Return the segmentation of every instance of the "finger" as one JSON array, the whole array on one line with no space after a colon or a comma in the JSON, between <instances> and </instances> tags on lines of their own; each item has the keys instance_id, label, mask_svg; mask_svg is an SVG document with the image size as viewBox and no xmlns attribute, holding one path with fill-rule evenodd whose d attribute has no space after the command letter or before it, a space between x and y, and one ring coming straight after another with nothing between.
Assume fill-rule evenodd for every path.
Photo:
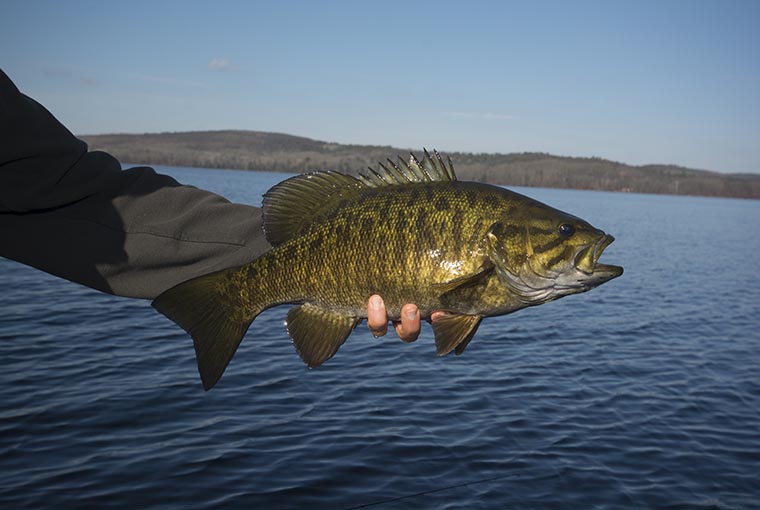
<instances>
[{"instance_id":1,"label":"finger","mask_svg":"<svg viewBox=\"0 0 760 510\"><path fill-rule=\"evenodd\" d=\"M433 322L440 317L448 314L448 312L444 311L436 311L431 314L430 319L431 324Z\"/></svg>"},{"instance_id":2,"label":"finger","mask_svg":"<svg viewBox=\"0 0 760 510\"><path fill-rule=\"evenodd\" d=\"M417 306L413 304L407 304L402 308L400 321L394 322L396 332L403 342L413 342L418 338L420 331L420 315Z\"/></svg>"},{"instance_id":3,"label":"finger","mask_svg":"<svg viewBox=\"0 0 760 510\"><path fill-rule=\"evenodd\" d=\"M369 329L375 337L384 336L387 332L388 321L387 318L384 303L382 299L379 295L374 295L369 298L367 313L367 321Z\"/></svg>"}]
</instances>

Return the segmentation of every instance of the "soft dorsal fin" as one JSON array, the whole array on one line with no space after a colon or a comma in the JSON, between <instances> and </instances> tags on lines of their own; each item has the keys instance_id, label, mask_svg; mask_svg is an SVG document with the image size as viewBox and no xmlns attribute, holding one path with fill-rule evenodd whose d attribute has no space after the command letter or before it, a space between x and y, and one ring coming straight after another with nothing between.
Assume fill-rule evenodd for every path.
<instances>
[{"instance_id":1,"label":"soft dorsal fin","mask_svg":"<svg viewBox=\"0 0 760 510\"><path fill-rule=\"evenodd\" d=\"M270 244L277 246L296 236L323 214L331 210L342 200L354 197L363 186L361 182L354 177L336 172L326 171L299 175L288 179L276 185L263 195L263 220L265 235Z\"/></svg>"},{"instance_id":2,"label":"soft dorsal fin","mask_svg":"<svg viewBox=\"0 0 760 510\"><path fill-rule=\"evenodd\" d=\"M446 163L436 150L432 156L424 149L424 157L421 161L412 153L409 162L399 157L399 164L388 159L389 167L380 162L380 170L369 169L369 174L360 174L358 178L333 171L307 173L290 178L276 185L264 194L263 203L263 220L266 237L270 244L277 246L300 234L316 221L338 207L342 201L356 199L362 190L391 186L402 186L411 183L419 183L456 180L452 162L448 157Z\"/></svg>"},{"instance_id":3,"label":"soft dorsal fin","mask_svg":"<svg viewBox=\"0 0 760 510\"><path fill-rule=\"evenodd\" d=\"M400 185L415 182L454 181L456 177L451 159L447 157L447 163L445 163L439 153L434 150L434 156L430 155L427 150L423 149L425 156L420 162L414 154L410 152L410 158L408 162L399 156L398 164L389 159L387 161L390 166L379 163L380 171L368 167L369 173L359 175L359 179L368 187L378 187Z\"/></svg>"}]
</instances>

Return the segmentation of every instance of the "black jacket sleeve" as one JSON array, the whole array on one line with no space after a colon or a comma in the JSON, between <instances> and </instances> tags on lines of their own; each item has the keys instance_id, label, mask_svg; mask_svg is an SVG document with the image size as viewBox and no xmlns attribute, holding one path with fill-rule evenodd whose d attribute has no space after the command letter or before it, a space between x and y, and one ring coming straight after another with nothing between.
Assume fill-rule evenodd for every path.
<instances>
[{"instance_id":1,"label":"black jacket sleeve","mask_svg":"<svg viewBox=\"0 0 760 510\"><path fill-rule=\"evenodd\" d=\"M151 299L176 284L201 274L243 264L255 258L269 248L262 232L260 209L231 203L222 197L178 182L145 166L122 171L118 161L105 152L88 152L86 144L75 137L42 106L20 92L5 74L0 70L0 255L37 268L57 276L112 294Z\"/></svg>"}]
</instances>

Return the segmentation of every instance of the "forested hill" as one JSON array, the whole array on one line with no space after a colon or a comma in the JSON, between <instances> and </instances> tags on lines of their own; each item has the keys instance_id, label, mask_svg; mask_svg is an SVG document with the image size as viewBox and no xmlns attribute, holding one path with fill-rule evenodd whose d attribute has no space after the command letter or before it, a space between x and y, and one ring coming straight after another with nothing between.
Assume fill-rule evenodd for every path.
<instances>
[{"instance_id":1,"label":"forested hill","mask_svg":"<svg viewBox=\"0 0 760 510\"><path fill-rule=\"evenodd\" d=\"M384 146L370 146L330 143L284 134L253 131L206 131L148 134L122 134L81 136L90 146L90 150L105 150L124 162L158 165L189 166L300 173L327 169L355 173L399 154L407 158L410 150ZM490 154L449 153L460 179L516 186L549 187L651 193L734 197L760 199L760 175L746 174L726 174L667 165L633 166L598 158L572 158L539 153ZM415 153L421 153L421 148L414 148Z\"/></svg>"}]
</instances>

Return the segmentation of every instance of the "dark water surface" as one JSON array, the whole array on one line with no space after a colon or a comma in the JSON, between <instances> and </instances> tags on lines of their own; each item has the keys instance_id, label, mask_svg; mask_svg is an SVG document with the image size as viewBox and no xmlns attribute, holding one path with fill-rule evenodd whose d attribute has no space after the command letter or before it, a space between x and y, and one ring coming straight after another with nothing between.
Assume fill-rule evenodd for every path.
<instances>
[{"instance_id":1,"label":"dark water surface","mask_svg":"<svg viewBox=\"0 0 760 510\"><path fill-rule=\"evenodd\" d=\"M597 509L601 508L760 509L760 202L735 200L534 189L519 190L590 221L618 238L602 259L626 267L624 276L588 293L485 321L464 356L437 358L428 325L416 343L406 345L390 335L377 341L361 325L333 359L317 370L308 370L296 354L282 325L286 308L271 309L256 320L223 378L211 393L201 390L190 337L143 301L109 297L0 258L0 508L79 508L444 509ZM257 204L263 191L286 176L275 174L164 168L183 182L214 190L233 200Z\"/></svg>"}]
</instances>

